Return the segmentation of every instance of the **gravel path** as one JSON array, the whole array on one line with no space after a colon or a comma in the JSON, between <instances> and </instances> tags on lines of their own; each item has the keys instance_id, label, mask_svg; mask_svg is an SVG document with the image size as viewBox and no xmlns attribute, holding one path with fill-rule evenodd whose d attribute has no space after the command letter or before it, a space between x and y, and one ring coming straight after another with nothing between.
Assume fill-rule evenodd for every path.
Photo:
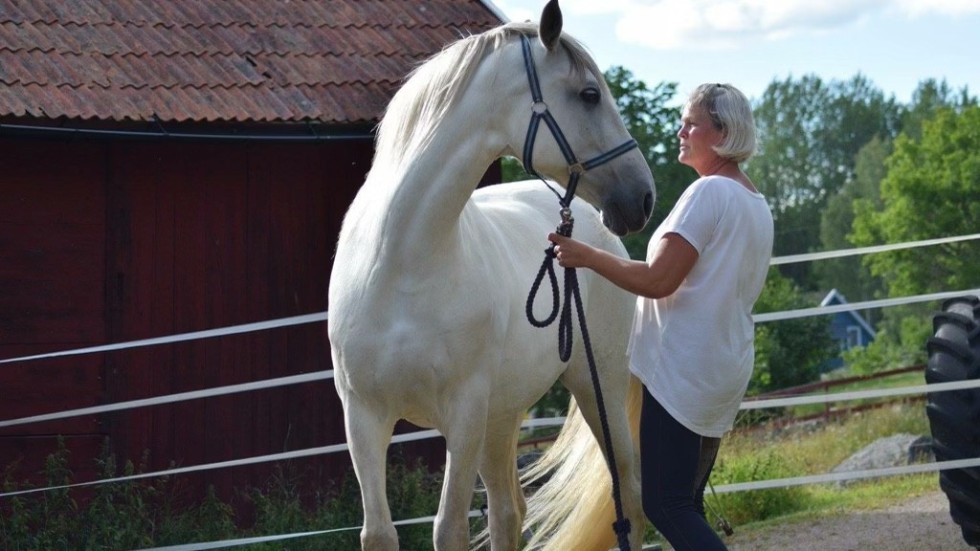
<instances>
[{"instance_id":1,"label":"gravel path","mask_svg":"<svg viewBox=\"0 0 980 551\"><path fill-rule=\"evenodd\" d=\"M943 493L936 491L884 509L859 512L789 523L782 526L749 533L736 529L736 534L725 540L731 551L975 551L962 538L959 527L950 518L947 499Z\"/></svg>"}]
</instances>

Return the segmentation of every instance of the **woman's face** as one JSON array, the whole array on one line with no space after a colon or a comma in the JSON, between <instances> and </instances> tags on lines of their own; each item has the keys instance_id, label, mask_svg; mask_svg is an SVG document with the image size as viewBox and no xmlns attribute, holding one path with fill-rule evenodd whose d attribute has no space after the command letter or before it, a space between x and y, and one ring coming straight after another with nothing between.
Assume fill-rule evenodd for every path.
<instances>
[{"instance_id":1,"label":"woman's face","mask_svg":"<svg viewBox=\"0 0 980 551\"><path fill-rule=\"evenodd\" d=\"M725 137L723 131L714 124L709 114L699 107L687 105L684 110L681 123L681 127L677 134L680 143L678 159L680 163L687 165L695 169L699 175L704 175L709 168L718 162L720 158L713 148L721 143Z\"/></svg>"}]
</instances>

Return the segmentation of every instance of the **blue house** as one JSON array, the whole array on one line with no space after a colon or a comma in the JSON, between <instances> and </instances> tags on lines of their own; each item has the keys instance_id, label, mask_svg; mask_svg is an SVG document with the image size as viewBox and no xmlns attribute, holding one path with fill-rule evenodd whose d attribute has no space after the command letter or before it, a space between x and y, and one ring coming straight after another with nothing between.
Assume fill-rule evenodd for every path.
<instances>
[{"instance_id":1,"label":"blue house","mask_svg":"<svg viewBox=\"0 0 980 551\"><path fill-rule=\"evenodd\" d=\"M830 331L833 338L838 342L842 353L855 347L863 347L875 339L875 332L868 322L855 310L835 313L831 320ZM834 288L824 297L819 306L827 306L847 304L846 298ZM843 367L843 360L839 355L828 362L824 370L828 371Z\"/></svg>"}]
</instances>

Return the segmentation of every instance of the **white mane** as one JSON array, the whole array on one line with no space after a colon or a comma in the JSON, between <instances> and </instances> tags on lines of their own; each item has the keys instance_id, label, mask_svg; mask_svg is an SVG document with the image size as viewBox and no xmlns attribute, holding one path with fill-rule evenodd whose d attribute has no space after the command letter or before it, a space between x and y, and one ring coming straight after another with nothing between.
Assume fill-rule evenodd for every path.
<instances>
[{"instance_id":1,"label":"white mane","mask_svg":"<svg viewBox=\"0 0 980 551\"><path fill-rule=\"evenodd\" d=\"M508 24L478 35L465 37L451 44L409 74L405 83L392 99L378 127L375 162L375 166L384 166L387 170L396 169L405 162L415 158L424 151L448 110L453 106L481 60L489 53L498 49L510 39L522 34L535 38L538 34L538 25L524 22ZM604 84L600 71L581 43L569 36L562 35L561 44L570 57L574 71L590 71Z\"/></svg>"}]
</instances>

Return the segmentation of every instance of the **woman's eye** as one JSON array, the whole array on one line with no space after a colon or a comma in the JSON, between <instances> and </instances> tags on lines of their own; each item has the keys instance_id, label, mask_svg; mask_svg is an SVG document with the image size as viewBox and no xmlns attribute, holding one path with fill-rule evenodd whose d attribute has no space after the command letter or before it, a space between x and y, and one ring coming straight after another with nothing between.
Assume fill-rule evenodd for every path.
<instances>
[{"instance_id":1,"label":"woman's eye","mask_svg":"<svg viewBox=\"0 0 980 551\"><path fill-rule=\"evenodd\" d=\"M590 87L585 89L580 92L580 96L583 101L589 104L598 104L600 100L601 95L598 89Z\"/></svg>"}]
</instances>

